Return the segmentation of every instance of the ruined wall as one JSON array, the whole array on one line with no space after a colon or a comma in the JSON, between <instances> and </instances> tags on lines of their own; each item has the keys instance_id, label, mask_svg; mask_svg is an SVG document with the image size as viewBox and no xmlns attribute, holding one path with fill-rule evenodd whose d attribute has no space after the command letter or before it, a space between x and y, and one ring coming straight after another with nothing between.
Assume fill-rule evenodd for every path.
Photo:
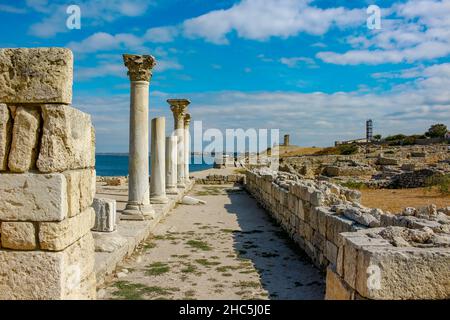
<instances>
[{"instance_id":1,"label":"ruined wall","mask_svg":"<svg viewBox=\"0 0 450 320\"><path fill-rule=\"evenodd\" d=\"M379 209L364 208L360 203L360 193L323 181L301 180L294 175L282 172L275 172L265 169L255 169L246 173L246 188L281 225L319 268L327 271L327 299L401 299L446 298L450 297L450 231L450 208L438 210L432 206L418 210L410 207L401 216L394 216ZM417 283L427 283L426 285L417 286Z\"/></svg>"},{"instance_id":2,"label":"ruined wall","mask_svg":"<svg viewBox=\"0 0 450 320\"><path fill-rule=\"evenodd\" d=\"M59 48L41 48L37 49L0 49L0 299L84 299L95 298L94 245L90 230L94 224L94 211L91 206L95 192L95 136L90 116L70 106L72 95L73 56L71 50Z\"/></svg>"}]
</instances>

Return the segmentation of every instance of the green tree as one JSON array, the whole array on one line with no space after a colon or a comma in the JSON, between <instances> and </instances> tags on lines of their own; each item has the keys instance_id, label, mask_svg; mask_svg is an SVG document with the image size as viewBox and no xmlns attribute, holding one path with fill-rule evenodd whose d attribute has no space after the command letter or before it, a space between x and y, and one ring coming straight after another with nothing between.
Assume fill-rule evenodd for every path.
<instances>
[{"instance_id":1,"label":"green tree","mask_svg":"<svg viewBox=\"0 0 450 320\"><path fill-rule=\"evenodd\" d=\"M445 136L445 135L448 131L447 126L443 124L435 124L431 126L425 134L427 137L434 138L440 138Z\"/></svg>"},{"instance_id":2,"label":"green tree","mask_svg":"<svg viewBox=\"0 0 450 320\"><path fill-rule=\"evenodd\" d=\"M381 140L382 136L383 135L377 134L373 136L374 139L378 141L379 140Z\"/></svg>"}]
</instances>

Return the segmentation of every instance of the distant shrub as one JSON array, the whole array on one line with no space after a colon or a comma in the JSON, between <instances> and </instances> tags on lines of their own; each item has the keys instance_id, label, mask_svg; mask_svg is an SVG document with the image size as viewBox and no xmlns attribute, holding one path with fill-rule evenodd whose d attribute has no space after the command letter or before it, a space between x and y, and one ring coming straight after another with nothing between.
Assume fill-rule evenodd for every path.
<instances>
[{"instance_id":1,"label":"distant shrub","mask_svg":"<svg viewBox=\"0 0 450 320\"><path fill-rule=\"evenodd\" d=\"M430 190L434 187L436 187L439 192L444 195L450 195L450 174L446 174L448 175L438 176L434 176L427 178L425 183L429 190Z\"/></svg>"},{"instance_id":2,"label":"distant shrub","mask_svg":"<svg viewBox=\"0 0 450 320\"><path fill-rule=\"evenodd\" d=\"M331 147L325 148L314 153L316 155L349 155L356 154L358 151L358 146L355 144L343 144L335 147Z\"/></svg>"},{"instance_id":3,"label":"distant shrub","mask_svg":"<svg viewBox=\"0 0 450 320\"><path fill-rule=\"evenodd\" d=\"M339 184L350 189L354 189L359 190L366 188L366 186L363 182L359 182L351 180L350 181L342 182Z\"/></svg>"}]
</instances>

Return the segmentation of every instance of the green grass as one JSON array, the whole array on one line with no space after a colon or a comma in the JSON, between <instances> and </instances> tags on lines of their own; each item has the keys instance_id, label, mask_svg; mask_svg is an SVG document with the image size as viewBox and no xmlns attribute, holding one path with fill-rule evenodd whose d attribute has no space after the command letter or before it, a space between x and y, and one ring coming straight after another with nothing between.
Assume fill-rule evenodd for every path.
<instances>
[{"instance_id":1,"label":"green grass","mask_svg":"<svg viewBox=\"0 0 450 320\"><path fill-rule=\"evenodd\" d=\"M148 266L146 271L145 272L146 275L151 276L156 276L169 272L170 268L168 264L160 262L155 262Z\"/></svg>"},{"instance_id":2,"label":"green grass","mask_svg":"<svg viewBox=\"0 0 450 320\"><path fill-rule=\"evenodd\" d=\"M260 288L260 283L255 281L241 281L236 285L242 288Z\"/></svg>"},{"instance_id":3,"label":"green grass","mask_svg":"<svg viewBox=\"0 0 450 320\"><path fill-rule=\"evenodd\" d=\"M148 286L141 284L131 283L127 281L119 281L113 284L118 290L113 293L114 296L120 299L129 300L141 300L148 296L154 298L160 296L165 296L169 294L180 290L176 288L167 288L156 286Z\"/></svg>"},{"instance_id":4,"label":"green grass","mask_svg":"<svg viewBox=\"0 0 450 320\"><path fill-rule=\"evenodd\" d=\"M144 250L147 250L155 248L157 246L156 243L150 242L146 243L145 242L143 246Z\"/></svg>"},{"instance_id":5,"label":"green grass","mask_svg":"<svg viewBox=\"0 0 450 320\"><path fill-rule=\"evenodd\" d=\"M209 244L203 241L197 240L190 240L186 242L186 244L193 248L198 249L205 251L211 251L212 249L209 245Z\"/></svg>"},{"instance_id":6,"label":"green grass","mask_svg":"<svg viewBox=\"0 0 450 320\"><path fill-rule=\"evenodd\" d=\"M195 262L201 265L206 266L213 266L220 265L220 262L214 261L209 261L206 259L198 259L196 260L195 261Z\"/></svg>"},{"instance_id":7,"label":"green grass","mask_svg":"<svg viewBox=\"0 0 450 320\"><path fill-rule=\"evenodd\" d=\"M197 267L196 267L193 265L189 263L187 263L186 265L185 263L185 268L181 269L181 272L184 273L195 273L197 271Z\"/></svg>"}]
</instances>

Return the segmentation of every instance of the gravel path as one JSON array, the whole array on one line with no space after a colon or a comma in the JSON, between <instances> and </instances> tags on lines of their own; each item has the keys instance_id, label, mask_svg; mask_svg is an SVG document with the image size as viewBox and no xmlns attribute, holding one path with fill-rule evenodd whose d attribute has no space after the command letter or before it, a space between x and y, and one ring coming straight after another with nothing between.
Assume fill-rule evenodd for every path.
<instances>
[{"instance_id":1,"label":"gravel path","mask_svg":"<svg viewBox=\"0 0 450 320\"><path fill-rule=\"evenodd\" d=\"M324 277L285 235L281 228L274 224L266 212L240 187L226 186L204 186L198 185L190 192L191 196L207 201L207 205L191 206L180 205L164 218L155 231L153 236L148 239L135 254L119 267L115 276L105 287L99 290L99 299L324 299Z\"/></svg>"}]
</instances>

